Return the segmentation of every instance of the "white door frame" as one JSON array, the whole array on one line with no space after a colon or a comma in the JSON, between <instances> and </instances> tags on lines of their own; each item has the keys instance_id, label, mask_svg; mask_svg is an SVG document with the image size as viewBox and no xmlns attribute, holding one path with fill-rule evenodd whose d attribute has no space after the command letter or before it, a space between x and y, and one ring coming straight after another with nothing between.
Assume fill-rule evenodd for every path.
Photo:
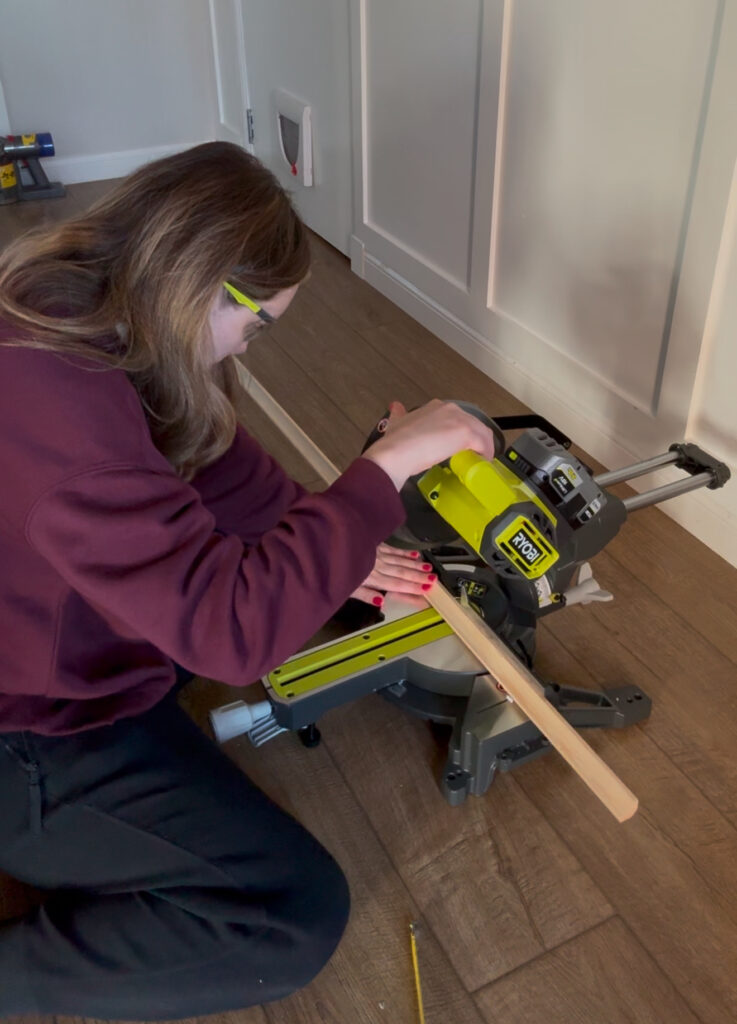
<instances>
[{"instance_id":1,"label":"white door frame","mask_svg":"<svg viewBox=\"0 0 737 1024\"><path fill-rule=\"evenodd\" d=\"M233 142L253 153L253 146L248 139L247 113L250 108L250 98L247 73L244 18L241 0L209 0L209 10L218 106L217 139ZM235 46L235 59L232 51Z\"/></svg>"},{"instance_id":2,"label":"white door frame","mask_svg":"<svg viewBox=\"0 0 737 1024\"><path fill-rule=\"evenodd\" d=\"M3 90L2 82L0 79L0 136L6 136L10 134L10 127L9 116Z\"/></svg>"}]
</instances>

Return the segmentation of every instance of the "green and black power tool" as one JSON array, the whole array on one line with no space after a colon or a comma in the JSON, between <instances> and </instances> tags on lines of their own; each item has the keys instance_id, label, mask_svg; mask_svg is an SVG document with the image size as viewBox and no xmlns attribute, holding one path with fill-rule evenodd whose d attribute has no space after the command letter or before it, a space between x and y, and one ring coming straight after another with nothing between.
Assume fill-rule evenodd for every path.
<instances>
[{"instance_id":1,"label":"green and black power tool","mask_svg":"<svg viewBox=\"0 0 737 1024\"><path fill-rule=\"evenodd\" d=\"M587 563L615 537L630 512L700 487L719 488L729 480L729 469L693 444L672 444L668 452L617 471L596 474L570 452L571 440L540 416L527 415L490 419L475 406L458 403L494 431L497 455L491 462L467 450L407 481L401 492L407 520L388 542L421 551L454 597L473 608L533 672L537 621L542 617L571 604L610 600L612 596L599 588ZM418 613L389 594L381 611L357 601L350 601L337 618L346 634L296 655L262 679L268 698L255 706L239 701L211 713L215 734L222 740L246 731L257 746L286 730L297 731L308 746L320 740L315 723L326 711L374 691L405 710L449 730L447 760L440 787L451 805L485 792L498 770L508 770L548 751L547 740L505 695L432 607ZM540 678L545 696L575 728L622 728L648 717L652 703L637 685L586 690ZM685 472L681 480L622 500L608 487L669 465ZM380 438L384 418L369 437L366 448Z\"/></svg>"}]
</instances>

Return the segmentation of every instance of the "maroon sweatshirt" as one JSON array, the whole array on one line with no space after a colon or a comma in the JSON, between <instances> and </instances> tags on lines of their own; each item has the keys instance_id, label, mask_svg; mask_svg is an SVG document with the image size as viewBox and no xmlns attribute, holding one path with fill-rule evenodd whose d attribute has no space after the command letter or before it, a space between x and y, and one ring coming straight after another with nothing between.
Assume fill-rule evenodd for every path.
<instances>
[{"instance_id":1,"label":"maroon sweatshirt","mask_svg":"<svg viewBox=\"0 0 737 1024\"><path fill-rule=\"evenodd\" d=\"M373 567L376 546L400 524L405 513L390 478L373 462L359 457L326 492L310 494L293 482L241 427L229 452L186 484L153 444L137 393L123 371L101 368L98 363L27 348L0 346L0 731L27 729L46 734L64 734L107 723L151 708L174 683L173 660L191 671L236 685L247 685L297 651L365 579Z\"/></svg>"}]
</instances>

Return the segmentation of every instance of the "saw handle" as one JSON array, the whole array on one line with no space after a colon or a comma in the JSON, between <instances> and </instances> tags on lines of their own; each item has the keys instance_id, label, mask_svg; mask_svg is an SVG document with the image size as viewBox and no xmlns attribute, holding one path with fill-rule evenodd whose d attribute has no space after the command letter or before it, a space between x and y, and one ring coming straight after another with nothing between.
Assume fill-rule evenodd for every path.
<instances>
[{"instance_id":1,"label":"saw handle","mask_svg":"<svg viewBox=\"0 0 737 1024\"><path fill-rule=\"evenodd\" d=\"M500 425L501 421L492 419L473 404L458 400L448 400L457 405L465 411L476 418L492 431L494 438L494 447L496 456L503 454L506 446L503 430ZM361 450L362 454L371 446L383 437L390 414L388 409L373 429ZM409 412L415 411L419 407L415 406Z\"/></svg>"},{"instance_id":2,"label":"saw handle","mask_svg":"<svg viewBox=\"0 0 737 1024\"><path fill-rule=\"evenodd\" d=\"M385 426L390 416L390 412L388 409L374 427L368 437L361 450L362 454L370 447L384 436Z\"/></svg>"},{"instance_id":3,"label":"saw handle","mask_svg":"<svg viewBox=\"0 0 737 1024\"><path fill-rule=\"evenodd\" d=\"M527 429L536 427L542 430L567 450L570 449L572 443L569 437L543 417L537 414L518 414L502 417L497 417L495 421L501 431L520 429Z\"/></svg>"},{"instance_id":4,"label":"saw handle","mask_svg":"<svg viewBox=\"0 0 737 1024\"><path fill-rule=\"evenodd\" d=\"M675 465L691 476L695 476L704 473L710 473L711 480L706 486L710 489L719 489L729 481L731 474L728 466L693 443L683 442L670 444L669 451L679 454Z\"/></svg>"}]
</instances>

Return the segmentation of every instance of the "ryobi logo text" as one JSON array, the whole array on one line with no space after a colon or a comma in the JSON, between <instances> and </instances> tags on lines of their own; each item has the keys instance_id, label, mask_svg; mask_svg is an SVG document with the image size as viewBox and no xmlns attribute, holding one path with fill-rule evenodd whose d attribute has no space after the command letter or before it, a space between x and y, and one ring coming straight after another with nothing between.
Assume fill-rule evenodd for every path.
<instances>
[{"instance_id":1,"label":"ryobi logo text","mask_svg":"<svg viewBox=\"0 0 737 1024\"><path fill-rule=\"evenodd\" d=\"M528 564L533 565L540 559L543 553L539 547L535 544L527 533L523 529L519 529L515 535L510 539L509 543L521 556Z\"/></svg>"}]
</instances>

